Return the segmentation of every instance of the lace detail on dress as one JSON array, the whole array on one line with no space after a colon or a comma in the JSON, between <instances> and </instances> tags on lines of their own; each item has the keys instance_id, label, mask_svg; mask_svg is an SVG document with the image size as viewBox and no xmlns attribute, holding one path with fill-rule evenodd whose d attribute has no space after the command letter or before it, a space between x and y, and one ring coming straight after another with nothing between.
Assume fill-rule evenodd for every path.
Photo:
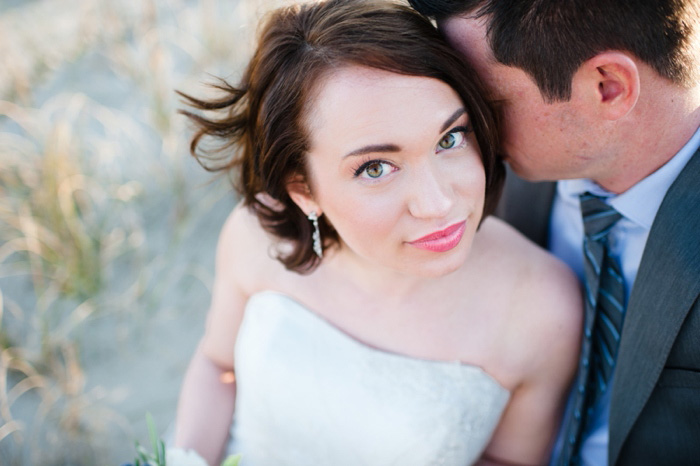
<instances>
[{"instance_id":1,"label":"lace detail on dress","mask_svg":"<svg viewBox=\"0 0 700 466\"><path fill-rule=\"evenodd\" d=\"M243 454L242 466L291 465L418 465L466 465L476 461L487 444L509 399L510 393L480 368L460 363L416 359L371 348L347 335L289 297L275 292L264 292L252 296L248 303L236 346L237 397L230 451Z\"/></svg>"}]
</instances>

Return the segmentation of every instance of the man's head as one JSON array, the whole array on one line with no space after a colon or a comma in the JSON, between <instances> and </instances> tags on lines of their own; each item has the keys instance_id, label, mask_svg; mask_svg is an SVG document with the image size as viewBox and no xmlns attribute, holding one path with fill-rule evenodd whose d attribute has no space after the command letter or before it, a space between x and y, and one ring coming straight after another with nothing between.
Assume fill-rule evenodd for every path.
<instances>
[{"instance_id":1,"label":"man's head","mask_svg":"<svg viewBox=\"0 0 700 466\"><path fill-rule=\"evenodd\" d=\"M568 100L571 92L571 78L582 63L601 52L609 50L627 51L650 66L660 75L679 85L689 85L697 76L693 68L694 61L690 35L697 26L700 6L696 0L509 0L409 0L412 6L424 15L435 18L439 22L458 17L484 18L487 31L487 39L496 60L501 64L520 68L533 77L546 101Z\"/></svg>"},{"instance_id":2,"label":"man's head","mask_svg":"<svg viewBox=\"0 0 700 466\"><path fill-rule=\"evenodd\" d=\"M640 122L648 122L661 95L669 89L683 90L697 85L695 34L700 18L700 6L698 0L642 0L631 2L624 0L409 0L413 7L423 14L434 18L449 41L478 71L495 100L501 102L504 126L503 150L515 171L526 178L534 180L576 178L591 178L605 185L607 175L614 177L623 169L620 153L630 148L620 146L640 129Z\"/></svg>"}]
</instances>

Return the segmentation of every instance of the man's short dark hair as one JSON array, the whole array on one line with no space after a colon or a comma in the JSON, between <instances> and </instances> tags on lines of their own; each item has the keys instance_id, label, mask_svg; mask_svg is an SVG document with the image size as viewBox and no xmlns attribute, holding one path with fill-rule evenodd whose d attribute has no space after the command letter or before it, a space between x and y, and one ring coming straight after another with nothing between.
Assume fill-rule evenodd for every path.
<instances>
[{"instance_id":1,"label":"man's short dark hair","mask_svg":"<svg viewBox=\"0 0 700 466\"><path fill-rule=\"evenodd\" d=\"M439 20L458 15L486 18L487 24L487 36L495 57L500 63L521 68L534 78L543 96L549 100L569 100L571 93L571 83L573 75L583 62L606 50L618 50L630 52L649 65L660 75L679 85L688 86L696 79L692 42L700 23L700 3L696 0L432 0L409 0L410 4L422 14Z\"/></svg>"}]
</instances>

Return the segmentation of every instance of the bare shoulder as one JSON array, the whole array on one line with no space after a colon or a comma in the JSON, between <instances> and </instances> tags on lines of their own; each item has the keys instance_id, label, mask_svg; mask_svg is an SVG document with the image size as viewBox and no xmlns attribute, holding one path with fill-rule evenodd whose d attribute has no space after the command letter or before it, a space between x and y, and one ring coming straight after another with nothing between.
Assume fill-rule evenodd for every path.
<instances>
[{"instance_id":1,"label":"bare shoulder","mask_svg":"<svg viewBox=\"0 0 700 466\"><path fill-rule=\"evenodd\" d=\"M537 245L502 220L490 216L483 223L478 236L478 246L487 264L495 264L499 273L498 277L511 292L509 303L509 313L517 327L513 331L518 335L511 340L517 342L520 336L528 339L529 343L522 342L521 348L530 347L534 356L544 349L537 344L550 348L545 354L549 354L556 348L567 353L577 353L583 317L583 303L580 283L569 267L550 253Z\"/></svg>"},{"instance_id":2,"label":"bare shoulder","mask_svg":"<svg viewBox=\"0 0 700 466\"><path fill-rule=\"evenodd\" d=\"M268 253L272 241L259 223L256 215L246 206L239 204L231 213L224 224L220 234L216 255L215 275L205 333L201 341L203 353L220 367L229 368L233 366L233 356L236 337L243 318L245 306L249 296L266 285L265 281L275 269L275 261Z\"/></svg>"},{"instance_id":3,"label":"bare shoulder","mask_svg":"<svg viewBox=\"0 0 700 466\"><path fill-rule=\"evenodd\" d=\"M514 262L520 262L524 264L531 265L543 263L552 266L552 262L560 262L545 250L527 238L513 227L504 221L496 217L490 216L483 221L477 236L477 241L479 241L479 245L492 254L501 255L500 260L510 260ZM527 263L522 261L527 258ZM489 259L493 260L494 256Z\"/></svg>"},{"instance_id":4,"label":"bare shoulder","mask_svg":"<svg viewBox=\"0 0 700 466\"><path fill-rule=\"evenodd\" d=\"M220 235L216 259L217 275L221 274L227 276L229 280L236 283L244 290L251 292L263 285L262 281L272 273L280 271L281 265L274 257L273 248L275 242L271 235L262 227L257 216L250 208L240 203L231 213L224 224Z\"/></svg>"},{"instance_id":5,"label":"bare shoulder","mask_svg":"<svg viewBox=\"0 0 700 466\"><path fill-rule=\"evenodd\" d=\"M549 299L556 299L558 294L571 298L580 299L580 286L578 280L569 267L553 255L528 239L514 228L498 218L490 217L483 222L475 241L483 260L497 265L506 279L512 279L528 287L518 286L517 291L522 294L518 298L527 299L534 299L545 296Z\"/></svg>"},{"instance_id":6,"label":"bare shoulder","mask_svg":"<svg viewBox=\"0 0 700 466\"><path fill-rule=\"evenodd\" d=\"M489 218L484 221L474 244L482 269L489 267L491 280L499 284L499 297L505 296L496 310L503 317L498 328L500 343L495 371L511 383L512 398L487 450L493 457L514 458L528 463L539 464L544 461L558 427L558 423L577 365L583 316L582 301L578 280L566 265L499 219Z\"/></svg>"}]
</instances>

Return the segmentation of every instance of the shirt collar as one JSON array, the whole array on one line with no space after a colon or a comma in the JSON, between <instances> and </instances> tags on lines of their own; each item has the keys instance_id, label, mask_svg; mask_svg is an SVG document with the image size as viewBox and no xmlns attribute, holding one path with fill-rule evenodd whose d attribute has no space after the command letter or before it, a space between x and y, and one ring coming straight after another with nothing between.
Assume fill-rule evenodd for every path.
<instances>
[{"instance_id":1,"label":"shirt collar","mask_svg":"<svg viewBox=\"0 0 700 466\"><path fill-rule=\"evenodd\" d=\"M578 203L578 196L587 191L595 195L607 198L610 205L626 218L645 228L650 229L657 212L668 190L687 163L700 147L700 127L691 138L676 155L660 168L621 194L617 195L606 190L591 180L583 179L562 180L557 183L558 194L564 199L572 200Z\"/></svg>"}]
</instances>

